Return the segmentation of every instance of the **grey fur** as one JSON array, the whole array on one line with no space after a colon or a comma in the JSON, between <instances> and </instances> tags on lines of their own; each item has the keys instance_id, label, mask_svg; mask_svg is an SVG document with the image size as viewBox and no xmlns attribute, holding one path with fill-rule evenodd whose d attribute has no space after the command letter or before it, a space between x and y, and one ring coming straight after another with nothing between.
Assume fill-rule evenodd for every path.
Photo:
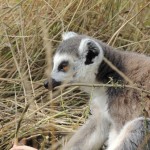
<instances>
[{"instance_id":1,"label":"grey fur","mask_svg":"<svg viewBox=\"0 0 150 150\"><path fill-rule=\"evenodd\" d=\"M91 108L93 109L92 118L90 118L84 126L80 129L77 132L71 139L64 149L65 150L98 150L109 137L111 129L113 129L118 133L114 138L114 144L116 139L120 136L122 137L122 143L115 149L111 149L112 143L108 145L108 150L135 150L139 145L143 139L145 132L143 122L144 119L138 118L145 115L142 113L143 109L146 113L148 118L150 117L150 95L146 94L142 94L138 91L133 89L124 88L115 88L113 87L109 88L94 88L93 104L91 104ZM135 83L145 89L150 91L150 57L140 54L128 52L119 51L96 39L94 39L88 36L75 34L75 36L68 38L61 43L57 49L56 54L65 55L73 59L74 61L73 67L77 73L72 77L71 82L80 82L87 83L91 82L91 84L98 83L110 83L110 77L113 83L127 84L127 83L122 77L103 61L99 61L100 56L102 53L96 54L90 63L85 63L87 55L83 56L79 50L81 44L84 39L89 39L89 41L94 42L90 48L87 45L86 51L86 55L90 49L93 48L93 50L102 49L103 54L114 65L127 76ZM93 71L89 73L87 71L86 76L80 78L80 73L86 71L86 67ZM93 140L92 135L100 137L98 142L96 138L89 147L88 144ZM126 125L128 126L127 129L132 128L131 130L127 130L128 134L123 136L121 136L125 129ZM150 132L150 119L147 120L148 126L147 131ZM84 90L90 94L90 88L84 88ZM75 80L75 76L77 76L79 80ZM105 109L106 104L108 104L108 108ZM143 150L148 150L146 146ZM55 76L57 75L57 71L55 71ZM90 80L86 80L86 78L90 78ZM98 128L102 129L97 131ZM135 117L137 119L134 121ZM63 75L65 76L65 72ZM91 78L89 77L91 74Z\"/></svg>"},{"instance_id":2,"label":"grey fur","mask_svg":"<svg viewBox=\"0 0 150 150\"><path fill-rule=\"evenodd\" d=\"M60 44L57 49L56 53L61 53L61 54L65 53L70 54L75 56L79 56L78 50L81 40L82 39L86 36L76 36L78 37L73 37L69 39L64 41L65 42L60 43Z\"/></svg>"},{"instance_id":3,"label":"grey fur","mask_svg":"<svg viewBox=\"0 0 150 150\"><path fill-rule=\"evenodd\" d=\"M130 122L126 125L125 126L118 137L116 138L118 138L120 142L118 142L117 146L112 148L113 147L108 148L108 150L138 150L136 149L143 150L150 150L150 119L146 119L142 117L140 118L138 118L133 121ZM149 135L149 139L148 137Z\"/></svg>"}]
</instances>

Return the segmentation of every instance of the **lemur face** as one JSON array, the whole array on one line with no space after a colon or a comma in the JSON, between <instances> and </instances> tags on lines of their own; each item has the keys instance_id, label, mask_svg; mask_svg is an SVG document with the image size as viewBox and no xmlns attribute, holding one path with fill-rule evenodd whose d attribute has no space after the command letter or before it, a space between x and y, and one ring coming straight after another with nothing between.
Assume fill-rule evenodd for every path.
<instances>
[{"instance_id":1,"label":"lemur face","mask_svg":"<svg viewBox=\"0 0 150 150\"><path fill-rule=\"evenodd\" d=\"M59 46L53 58L53 68L51 74L51 78L49 82L47 80L44 84L45 88L53 89L54 88L64 83L88 83L94 83L95 81L95 76L98 70L98 67L101 62L103 58L103 53L102 49L98 43L89 37L85 36L77 35L76 33L72 32L68 32L63 35L63 41Z\"/></svg>"}]
</instances>

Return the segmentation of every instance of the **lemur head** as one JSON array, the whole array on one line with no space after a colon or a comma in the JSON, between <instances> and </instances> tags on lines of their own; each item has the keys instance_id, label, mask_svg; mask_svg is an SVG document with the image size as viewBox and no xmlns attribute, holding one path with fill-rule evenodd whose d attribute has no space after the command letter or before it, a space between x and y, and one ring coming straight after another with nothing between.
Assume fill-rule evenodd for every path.
<instances>
[{"instance_id":1,"label":"lemur head","mask_svg":"<svg viewBox=\"0 0 150 150\"><path fill-rule=\"evenodd\" d=\"M62 35L63 40L60 45L59 45L53 58L53 68L51 74L50 80L45 82L44 84L45 88L49 88L51 87L52 89L64 83L74 83L72 82L81 83L94 83L96 79L95 80L99 64L102 62L103 56L103 51L99 43L94 39L90 37L82 35L79 35L73 32L67 32Z\"/></svg>"}]
</instances>

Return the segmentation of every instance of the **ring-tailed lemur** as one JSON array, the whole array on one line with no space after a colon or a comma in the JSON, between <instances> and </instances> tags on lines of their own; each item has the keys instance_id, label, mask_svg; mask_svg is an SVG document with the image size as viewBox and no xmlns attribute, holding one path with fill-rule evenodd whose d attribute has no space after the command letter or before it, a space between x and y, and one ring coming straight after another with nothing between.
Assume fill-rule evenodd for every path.
<instances>
[{"instance_id":1,"label":"ring-tailed lemur","mask_svg":"<svg viewBox=\"0 0 150 150\"><path fill-rule=\"evenodd\" d=\"M98 150L103 144L108 139L108 150L136 150L140 146L145 150L150 150L150 95L142 94L137 90L124 87L120 88L110 87L95 87L92 91L92 99L90 103L90 107L92 114L87 121L76 133L65 146L63 150ZM43 85L47 88L52 84L53 88L65 82L66 83L72 82L81 83L89 83L93 84L100 83L105 83L109 84L111 78L112 83L127 84L123 77L104 61L104 56L108 60L116 67L135 83L141 86L146 90L150 90L150 58L144 55L131 52L125 52L116 50L100 41L85 35L79 35L73 32L68 32L63 35L63 41L59 46L54 56L53 63L53 69L51 73L52 83L47 82ZM90 94L92 88L83 86L81 89ZM143 115L142 110L144 110L147 114L147 118Z\"/></svg>"}]
</instances>

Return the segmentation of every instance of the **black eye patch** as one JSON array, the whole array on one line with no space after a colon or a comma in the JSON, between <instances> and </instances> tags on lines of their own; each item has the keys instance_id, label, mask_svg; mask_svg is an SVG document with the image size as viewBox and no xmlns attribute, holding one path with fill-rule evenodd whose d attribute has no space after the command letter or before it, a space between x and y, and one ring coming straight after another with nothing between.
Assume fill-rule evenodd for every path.
<instances>
[{"instance_id":1,"label":"black eye patch","mask_svg":"<svg viewBox=\"0 0 150 150\"><path fill-rule=\"evenodd\" d=\"M68 68L69 64L69 62L67 61L62 61L58 67L58 71L66 72Z\"/></svg>"}]
</instances>

